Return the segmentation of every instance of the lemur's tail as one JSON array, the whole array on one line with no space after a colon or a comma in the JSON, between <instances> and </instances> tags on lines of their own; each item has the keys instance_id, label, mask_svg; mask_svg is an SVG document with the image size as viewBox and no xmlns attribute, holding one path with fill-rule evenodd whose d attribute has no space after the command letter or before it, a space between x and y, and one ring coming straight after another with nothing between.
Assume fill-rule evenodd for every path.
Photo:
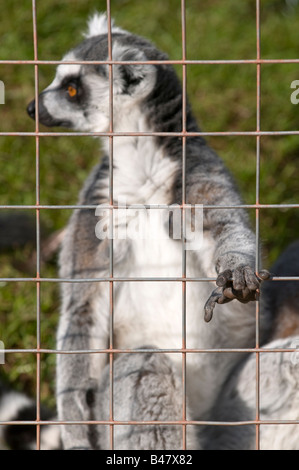
<instances>
[{"instance_id":1,"label":"lemur's tail","mask_svg":"<svg viewBox=\"0 0 299 470\"><path fill-rule=\"evenodd\" d=\"M37 448L36 426L32 424L26 424L27 421L36 421L36 405L34 401L25 395L10 389L0 382L0 421L10 422L15 421L20 422L20 424L7 424L0 425L0 449L15 450L33 450ZM60 448L59 426L49 425L40 425L40 448L46 450L55 450ZM41 420L47 421L55 420L54 416L49 410L41 407Z\"/></svg>"},{"instance_id":2,"label":"lemur's tail","mask_svg":"<svg viewBox=\"0 0 299 470\"><path fill-rule=\"evenodd\" d=\"M265 282L263 286L263 294L265 301L266 308L269 309L274 320L272 334L270 339L283 338L289 337L295 335L299 335L299 281L285 280L287 281L275 281ZM289 245L283 253L279 257L270 270L275 277L299 277L299 240Z\"/></svg>"}]
</instances>

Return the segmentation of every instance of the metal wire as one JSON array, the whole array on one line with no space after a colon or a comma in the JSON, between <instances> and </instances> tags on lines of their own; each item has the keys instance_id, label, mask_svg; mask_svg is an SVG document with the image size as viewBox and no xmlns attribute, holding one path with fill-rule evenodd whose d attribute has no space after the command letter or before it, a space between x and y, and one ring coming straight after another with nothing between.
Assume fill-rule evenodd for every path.
<instances>
[{"instance_id":1,"label":"metal wire","mask_svg":"<svg viewBox=\"0 0 299 470\"><path fill-rule=\"evenodd\" d=\"M167 425L171 426L176 425L188 426L192 425L207 426L225 426L229 427L255 425L271 425L294 424L299 424L299 420L264 420L256 421L258 420L232 422L222 421L203 421L189 420L187 421L183 420L151 421L147 420L141 421L119 421L115 420L111 421L109 420L101 421L97 420L67 421L45 421L39 420L38 425L62 425L66 424L71 425L109 425L113 426L118 425L138 425L142 426L147 425ZM28 420L26 421L10 421L0 422L0 425L28 425L37 426L37 421Z\"/></svg>"},{"instance_id":2,"label":"metal wire","mask_svg":"<svg viewBox=\"0 0 299 470\"><path fill-rule=\"evenodd\" d=\"M107 0L108 38L108 59L104 61L64 61L63 64L107 64L109 71L109 110L110 116L108 132L40 132L38 114L39 65L59 65L62 61L52 60L38 60L37 20L36 15L36 1L32 0L32 12L34 55L34 60L0 60L0 65L34 65L36 111L35 132L0 132L0 136L12 136L35 137L36 151L35 159L36 185L36 202L31 205L0 205L0 210L8 209L13 210L34 210L36 215L36 277L20 278L0 278L0 282L32 282L36 284L36 348L26 349L6 349L4 353L27 354L36 354L36 421L1 421L0 425L31 425L36 427L36 448L40 450L40 426L46 425L105 424L110 426L110 447L114 448L114 425L183 425L183 449L187 448L186 430L188 425L225 426L243 426L254 425L256 429L256 449L260 449L260 425L299 424L299 420L260 420L260 353L297 352L296 348L287 349L283 348L268 349L260 347L259 328L260 314L258 301L256 305L256 341L255 348L246 348L188 349L186 342L186 290L189 282L215 282L216 278L186 277L186 251L184 246L185 224L185 208L191 206L186 204L186 141L188 137L201 136L233 136L237 137L246 136L256 138L256 204L228 205L205 205L201 207L211 210L240 208L256 210L256 272L259 272L260 237L260 209L299 209L299 204L260 204L260 142L262 136L282 136L299 135L299 131L261 131L261 65L266 64L299 64L299 59L261 59L260 18L260 0L256 0L256 58L245 60L187 60L186 37L186 9L185 0L181 0L182 60L126 61L113 61L112 52L111 10L110 0ZM40 137L65 137L88 136L109 137L109 203L100 206L110 210L110 230L113 230L113 211L119 208L113 202L113 138L119 136L135 136L139 137L158 136L164 137L175 136L182 138L182 201L180 207L182 215L183 238L182 249L182 275L177 277L119 277L115 277L113 271L113 231L110 236L109 277L84 279L46 278L40 277L40 210L67 210L97 209L97 205L40 205L40 186L39 147ZM232 422L186 420L186 362L187 354L195 354L256 353L256 420ZM182 357L182 385L183 389L182 420L170 421L118 421L114 419L113 406L113 362L115 354L131 353L181 353ZM182 65L182 132L113 132L113 65L164 64ZM187 99L187 65L256 65L257 94L256 111L256 130L252 131L188 132L186 127ZM110 369L110 401L109 420L101 421L42 421L40 414L40 402L41 382L40 371L42 354L108 354ZM73 350L65 351L41 348L40 334L41 328L41 283L54 283L109 282L109 304L110 323L109 347L105 349L89 350ZM113 343L113 318L114 284L116 282L180 282L182 286L182 347L177 349L116 349ZM146 204L141 208L152 209L167 209L173 207L165 204ZM273 277L272 281L299 281L299 277ZM131 209L140 209L140 205L130 205Z\"/></svg>"},{"instance_id":3,"label":"metal wire","mask_svg":"<svg viewBox=\"0 0 299 470\"><path fill-rule=\"evenodd\" d=\"M247 136L255 137L258 136L280 136L299 135L299 130L294 130L292 131L224 131L202 132L150 132L77 132L25 132L0 132L0 136L4 136L41 137L66 137L70 136L72 137L76 136L83 137L81 136L98 137L130 137L134 136L141 137L146 137L150 136L157 137L186 137L206 136L210 137L217 136L221 137L224 136L238 136L236 137Z\"/></svg>"},{"instance_id":4,"label":"metal wire","mask_svg":"<svg viewBox=\"0 0 299 470\"><path fill-rule=\"evenodd\" d=\"M27 278L0 278L0 282L38 282L40 283L45 282L62 283L103 282L160 282L181 282L185 281L189 283L192 282L215 282L217 278L213 278L181 277L112 277L90 278L44 278L38 277L34 278ZM285 277L273 277L270 282L277 281L299 281L299 277L283 276Z\"/></svg>"},{"instance_id":5,"label":"metal wire","mask_svg":"<svg viewBox=\"0 0 299 470\"><path fill-rule=\"evenodd\" d=\"M261 149L260 135L256 135L256 206L257 204L256 213L256 273L259 273L260 255L260 212L258 206L260 199L260 147ZM261 65L257 62L256 69L256 113L256 130L259 134L261 127ZM256 421L259 422L260 416L260 356L258 350L256 353ZM256 0L256 38L257 60L260 60L260 1ZM260 341L259 337L260 325L260 305L258 300L256 303L256 349L259 348ZM259 424L256 424L256 450L260 449L260 428Z\"/></svg>"},{"instance_id":6,"label":"metal wire","mask_svg":"<svg viewBox=\"0 0 299 470\"><path fill-rule=\"evenodd\" d=\"M247 348L224 348L202 349L192 348L164 349L148 348L150 349L114 349L110 348L106 349L99 349L91 350L93 349L81 350L78 349L74 350L62 350L38 348L27 348L25 349L5 349L5 353L17 353L21 354L26 353L34 353L40 352L40 354L105 354L112 353L114 354L129 353L133 354L138 353L175 353L173 354L182 353L209 353L213 354L224 353L253 353L257 352L261 353L291 353L298 352L297 348Z\"/></svg>"},{"instance_id":7,"label":"metal wire","mask_svg":"<svg viewBox=\"0 0 299 470\"><path fill-rule=\"evenodd\" d=\"M109 131L111 135L109 137L109 201L111 208L109 212L109 230L110 234L109 245L109 323L109 349L113 350L113 340L114 334L113 330L114 324L114 307L113 309L114 293L113 266L113 200L114 202L113 193L113 66L111 62L108 66L109 72ZM109 354L109 414L110 420L113 424L114 409L113 404L113 364L114 356L111 351ZM112 61L112 31L111 27L112 25L110 0L107 0L107 12L108 34L108 57L109 61ZM112 451L114 447L114 425L110 424L110 447Z\"/></svg>"},{"instance_id":8,"label":"metal wire","mask_svg":"<svg viewBox=\"0 0 299 470\"><path fill-rule=\"evenodd\" d=\"M41 260L40 249L41 242L40 233L40 213L39 209L40 197L40 169L39 154L40 156L39 147L39 75L38 64L34 65L35 91L36 114L35 119L35 130L36 134L35 138L36 156L36 279L37 277L36 286L36 339L37 343L36 362L36 422L37 420L36 429L36 447L38 451L40 448L40 427L39 422L41 418L40 413L40 393L41 395L40 382L41 357L39 352L41 345L41 297L40 299L41 291L41 285L39 281L40 275L40 258ZM37 62L38 58L37 33L36 6L36 1L32 0L33 37L34 53L34 58Z\"/></svg>"},{"instance_id":9,"label":"metal wire","mask_svg":"<svg viewBox=\"0 0 299 470\"><path fill-rule=\"evenodd\" d=\"M219 209L287 209L299 208L299 203L297 204L254 204L226 205L200 205L204 209L212 210ZM32 205L0 205L0 209L10 209L14 210L23 209L34 209L38 208L40 210L51 209L73 209L84 209L96 209L98 205ZM133 204L128 206L126 205L122 205L120 210L127 209L141 210L146 209L173 209L174 206L165 204L145 204L141 206L140 204ZM118 210L120 207L116 205L105 204L101 204L101 209L111 209ZM176 208L184 209L185 205L175 205ZM187 208L196 208L196 206L187 204Z\"/></svg>"},{"instance_id":10,"label":"metal wire","mask_svg":"<svg viewBox=\"0 0 299 470\"><path fill-rule=\"evenodd\" d=\"M125 65L163 65L167 64L176 65L232 65L251 64L255 65L260 64L282 64L299 63L299 59L260 59L228 60L159 60L135 61L105 60L101 61L75 60L63 61L63 64L68 65L74 64L85 65ZM58 65L62 63L61 60L0 60L0 65Z\"/></svg>"},{"instance_id":11,"label":"metal wire","mask_svg":"<svg viewBox=\"0 0 299 470\"><path fill-rule=\"evenodd\" d=\"M185 209L186 201L186 142L187 120L187 67L185 63L182 66L182 134L183 132L182 141L182 208L181 212L182 224L181 222L182 232L181 236L182 244L182 349L186 349L186 291L187 287L186 280L186 251L185 247L186 241L186 213ZM182 352L182 418L185 423L186 421L186 397L187 393L186 386L186 353ZM185 0L181 0L181 18L182 40L182 57L183 61L186 60L186 23ZM182 425L183 436L182 447L185 451L187 447L186 432L186 425Z\"/></svg>"}]
</instances>

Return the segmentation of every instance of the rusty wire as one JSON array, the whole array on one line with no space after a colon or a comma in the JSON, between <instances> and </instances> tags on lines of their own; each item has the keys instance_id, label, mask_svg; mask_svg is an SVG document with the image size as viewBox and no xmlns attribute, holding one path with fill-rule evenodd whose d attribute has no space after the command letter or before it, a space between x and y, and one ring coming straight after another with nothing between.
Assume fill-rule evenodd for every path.
<instances>
[{"instance_id":1,"label":"rusty wire","mask_svg":"<svg viewBox=\"0 0 299 470\"><path fill-rule=\"evenodd\" d=\"M256 58L247 60L187 60L186 37L186 9L185 0L181 0L182 59L162 61L117 61L112 59L111 0L107 0L108 36L108 59L104 61L64 61L63 64L107 64L109 69L109 101L110 123L108 132L40 132L38 116L39 65L59 65L63 61L53 60L38 60L37 20L36 15L36 1L32 0L32 12L34 55L34 60L0 60L0 65L34 65L36 112L35 132L0 132L0 136L26 136L35 138L36 148L36 203L32 205L0 205L0 209L34 209L36 214L36 277L20 278L0 278L0 282L32 282L36 284L36 317L37 321L36 348L26 349L6 349L4 353L35 354L37 363L36 374L36 421L1 421L0 425L29 425L36 426L36 448L40 450L40 426L46 425L105 424L110 426L110 445L113 450L114 425L183 425L183 449L187 448L186 431L187 425L230 426L241 426L256 425L256 449L260 448L260 425L299 424L299 420L260 420L260 353L287 352L297 352L296 348L289 349L279 348L260 348L259 327L259 302L256 303L256 348L244 348L190 349L186 348L186 284L190 282L215 282L217 278L190 278L186 276L186 252L182 246L182 275L178 277L146 277L142 278L130 277L113 277L113 236L110 236L109 277L83 279L45 278L40 276L40 210L87 209L96 209L97 205L45 205L40 203L39 141L44 137L104 136L109 138L109 203L102 207L110 210L111 217L118 208L113 202L113 137L122 136L176 136L182 138L182 201L180 207L182 215L182 224L184 236L186 197L186 138L197 136L248 136L256 138L256 204L229 205L203 205L204 210L241 208L256 210L256 272L259 272L259 245L260 209L299 209L299 204L260 204L260 141L262 136L276 136L299 135L299 131L261 131L261 64L276 64L299 63L299 59L261 59L260 29L260 0L256 0ZM226 422L187 420L186 415L186 355L194 353L198 354L237 353L256 353L256 419L248 421ZM116 421L113 415L113 362L115 354L130 353L182 353L183 419L174 421ZM182 86L183 90L182 115L182 132L113 132L113 65L138 64L165 64L182 65ZM251 64L256 66L256 130L250 131L232 132L228 131L212 132L188 132L186 128L187 76L187 65L240 65ZM42 421L40 414L40 403L41 381L40 373L41 361L41 354L108 354L110 370L110 401L109 420L101 421ZM109 282L109 308L110 324L109 345L108 349L92 350L73 350L65 351L41 348L40 334L41 318L40 290L41 283L53 283ZM116 282L180 282L182 286L182 347L178 349L141 349L135 350L115 348L113 344L113 314L114 284ZM171 207L165 204L149 204L142 207L148 209L166 209ZM299 277L274 277L271 281L299 281ZM129 207L139 209L139 205ZM112 222L110 226L113 231Z\"/></svg>"}]
</instances>

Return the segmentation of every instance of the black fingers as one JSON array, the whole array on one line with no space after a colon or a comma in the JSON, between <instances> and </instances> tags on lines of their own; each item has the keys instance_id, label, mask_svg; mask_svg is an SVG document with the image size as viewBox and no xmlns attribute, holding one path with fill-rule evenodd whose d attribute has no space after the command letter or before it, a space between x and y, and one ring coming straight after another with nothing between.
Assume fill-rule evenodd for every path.
<instances>
[{"instance_id":1,"label":"black fingers","mask_svg":"<svg viewBox=\"0 0 299 470\"><path fill-rule=\"evenodd\" d=\"M258 300L260 284L261 282L270 278L271 276L269 272L265 270L261 270L257 276L255 272L249 265L239 265L235 270L227 269L219 274L216 281L217 288L212 293L205 305L204 310L204 318L206 322L211 321L216 304L224 304L233 300L236 299L242 303L249 303L247 302Z\"/></svg>"}]
</instances>

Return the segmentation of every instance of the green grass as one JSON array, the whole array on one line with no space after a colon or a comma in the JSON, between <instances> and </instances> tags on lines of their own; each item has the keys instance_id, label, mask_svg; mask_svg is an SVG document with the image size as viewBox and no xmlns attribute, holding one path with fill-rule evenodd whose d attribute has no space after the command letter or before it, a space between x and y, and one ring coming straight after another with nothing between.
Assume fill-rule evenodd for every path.
<instances>
[{"instance_id":1,"label":"green grass","mask_svg":"<svg viewBox=\"0 0 299 470\"><path fill-rule=\"evenodd\" d=\"M256 129L256 65L192 65L187 68L188 92L194 111L204 131L252 131ZM187 31L187 56L191 59L256 59L255 0L210 0L206 1L188 0L186 9ZM91 138L46 137L40 139L40 176L42 204L75 204L81 186L89 171L98 159L98 142ZM172 59L182 58L180 7L180 0L112 0L112 13L118 23L126 29L149 38ZM40 59L58 60L74 44L80 42L87 18L96 9L105 10L106 0L78 0L74 2L65 0L43 0L37 2L38 38L38 55ZM295 136L274 137L261 137L261 203L299 203L298 157L299 149L299 138ZM35 188L35 138L19 137L0 137L0 204L34 204L36 199ZM33 283L0 283L0 338L8 348L29 348L36 346L36 290ZM299 77L298 67L293 64L261 65L261 130L297 130L299 106L290 103L290 83ZM299 47L299 8L287 9L284 0L263 0L261 14L261 58L270 59L297 58ZM17 132L34 130L34 123L26 116L26 105L34 96L34 67L27 65L0 65L0 78L6 85L6 104L0 106L0 131ZM3 5L0 26L1 35L0 59L33 59L33 46L31 0L11 0ZM223 158L237 180L246 203L254 203L256 199L256 137L213 137L208 140ZM268 267L288 243L297 238L299 222L299 210L261 210L261 234L265 256L264 266ZM55 347L55 335L59 306L59 290L57 284L42 284L41 294L42 346L48 348ZM34 246L29 244L24 248L2 252L0 256L0 277L26 277L35 275ZM7 359L3 371L17 385L33 393L36 364L34 355L12 354ZM46 210L41 212L41 221L44 228L44 237L63 227L69 218L70 211ZM54 357L49 354L42 358L42 396L47 401L53 404ZM55 72L54 66L39 66L39 80L41 89L51 81ZM56 258L42 266L42 276L57 277ZM256 214L251 211L253 224Z\"/></svg>"}]
</instances>

